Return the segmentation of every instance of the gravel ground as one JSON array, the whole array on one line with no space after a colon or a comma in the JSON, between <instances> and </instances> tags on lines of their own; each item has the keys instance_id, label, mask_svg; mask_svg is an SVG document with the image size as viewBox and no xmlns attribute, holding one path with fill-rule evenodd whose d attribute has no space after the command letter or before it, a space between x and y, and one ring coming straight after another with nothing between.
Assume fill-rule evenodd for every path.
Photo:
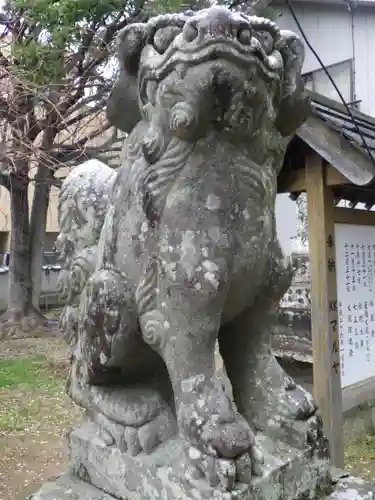
<instances>
[{"instance_id":1,"label":"gravel ground","mask_svg":"<svg viewBox=\"0 0 375 500\"><path fill-rule=\"evenodd\" d=\"M0 378L3 382L0 392L0 500L24 500L28 494L37 490L40 484L52 476L57 475L66 468L68 459L67 434L81 419L81 410L72 404L65 392L65 384L69 366L67 345L61 340L55 339L21 339L0 342ZM4 366L11 376L14 371L17 381L12 385L6 386L8 372L4 371ZM27 373L29 366L31 371Z\"/></svg>"},{"instance_id":2,"label":"gravel ground","mask_svg":"<svg viewBox=\"0 0 375 500\"><path fill-rule=\"evenodd\" d=\"M35 338L29 339L2 340L0 344L0 359L10 359L25 358L40 355L53 362L68 363L68 349L65 341L61 339L49 338L47 339Z\"/></svg>"},{"instance_id":3,"label":"gravel ground","mask_svg":"<svg viewBox=\"0 0 375 500\"><path fill-rule=\"evenodd\" d=\"M63 472L68 464L68 449L67 436L70 430L78 424L82 417L82 410L73 405L65 392L65 385L69 367L67 346L62 339L22 339L2 341L0 345L0 500L24 500L28 494L35 492L44 481ZM347 470L372 481L375 479L375 435L367 434L353 442L346 443L346 456ZM11 381L7 387L7 380Z\"/></svg>"}]
</instances>

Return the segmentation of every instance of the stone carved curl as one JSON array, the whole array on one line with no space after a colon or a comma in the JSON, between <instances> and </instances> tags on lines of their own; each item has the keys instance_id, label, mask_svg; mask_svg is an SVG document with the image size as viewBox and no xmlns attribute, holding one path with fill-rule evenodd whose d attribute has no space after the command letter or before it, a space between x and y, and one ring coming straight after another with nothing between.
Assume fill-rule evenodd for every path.
<instances>
[{"instance_id":1,"label":"stone carved curl","mask_svg":"<svg viewBox=\"0 0 375 500\"><path fill-rule=\"evenodd\" d=\"M109 200L108 194L112 187L115 175L114 171L104 164L95 160L90 160L76 167L64 181L60 191L58 208L60 232L56 242L55 248L64 264L58 280L58 290L67 302L60 318L60 328L64 333L68 342L74 346L77 340L78 312L81 295L87 282L94 270L98 242Z\"/></svg>"},{"instance_id":2,"label":"stone carved curl","mask_svg":"<svg viewBox=\"0 0 375 500\"><path fill-rule=\"evenodd\" d=\"M261 475L263 459L253 428L266 433L275 426L280 435L287 426L284 421L309 420L316 410L311 398L288 378L271 354L268 317L289 284L289 265L279 246L275 226L275 205L277 177L288 140L306 118L309 107L300 76L303 60L303 45L295 35L280 30L273 22L214 6L196 13L161 15L145 23L133 24L121 31L118 42L120 73L106 109L110 122L129 134L124 146L123 165L103 195L109 198L104 218L98 215L101 227L99 248L96 238L95 270L82 291L76 359L73 363L71 393L79 405L94 408L106 436L117 422L113 441L119 448L147 453L179 428L186 449L187 465L194 479L206 479L211 487L232 490L237 479L248 483L253 475ZM218 339L235 398L230 399L218 380L213 363L215 343ZM83 187L75 203L82 203L85 191ZM136 393L139 400L134 397L134 380L138 381ZM123 444L131 434L132 446ZM77 253L79 239L72 245Z\"/></svg>"},{"instance_id":3,"label":"stone carved curl","mask_svg":"<svg viewBox=\"0 0 375 500\"><path fill-rule=\"evenodd\" d=\"M153 103L152 87L147 96L141 94L148 94L142 87L140 96L137 84L137 80L141 55L145 46L151 43L154 49L163 54L176 37L181 34L189 18L189 14L174 14L156 17L146 24L141 23L131 25L123 30L118 39L117 51L119 55L120 67L119 75L109 100L107 108L107 115L110 122L124 132L130 132L135 124L141 117L143 107L147 98ZM296 34L287 30L279 30L276 24L267 19L254 16L250 17L240 13L239 15L248 21L255 34L255 38L267 54L275 48L275 58L281 58L284 65L281 99L275 124L282 136L290 136L304 122L311 111L309 100L301 78L301 72L305 54L304 45ZM171 111L171 128L176 127L185 130L191 123L194 127L193 113L188 104L184 103L181 110L180 105ZM125 99L127 104L134 103L130 112L125 114L120 110L129 108L124 106ZM247 42L252 40L251 36L245 32L240 40ZM182 66L176 69L183 78L186 69ZM185 122L185 126L176 124ZM135 107L135 103L140 105Z\"/></svg>"}]
</instances>

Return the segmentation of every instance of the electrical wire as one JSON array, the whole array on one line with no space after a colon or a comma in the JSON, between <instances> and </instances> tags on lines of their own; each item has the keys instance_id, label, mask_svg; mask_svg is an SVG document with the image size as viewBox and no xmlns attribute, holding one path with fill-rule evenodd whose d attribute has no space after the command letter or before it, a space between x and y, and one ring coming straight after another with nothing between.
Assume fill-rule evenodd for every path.
<instances>
[{"instance_id":1,"label":"electrical wire","mask_svg":"<svg viewBox=\"0 0 375 500\"><path fill-rule=\"evenodd\" d=\"M353 114L345 100L340 90L321 59L309 41L294 11L291 5L290 0L286 0L288 7L293 18L306 44L313 54L317 60L333 86L346 110L355 127L357 132L361 139L364 147L373 163L375 166L375 161L372 153L361 131Z\"/></svg>"}]
</instances>

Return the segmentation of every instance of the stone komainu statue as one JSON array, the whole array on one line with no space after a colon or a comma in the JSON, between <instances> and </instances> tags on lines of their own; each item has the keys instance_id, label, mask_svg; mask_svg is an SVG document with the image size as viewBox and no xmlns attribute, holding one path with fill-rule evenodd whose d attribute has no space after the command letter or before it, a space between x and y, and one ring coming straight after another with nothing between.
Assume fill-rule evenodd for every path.
<instances>
[{"instance_id":1,"label":"stone komainu statue","mask_svg":"<svg viewBox=\"0 0 375 500\"><path fill-rule=\"evenodd\" d=\"M290 284L291 269L278 244L275 223L277 180L288 141L307 116L310 107L300 78L305 49L295 34L281 30L271 21L215 7L194 13L165 15L126 27L119 36L118 49L121 70L108 104L108 116L111 122L129 134L124 145L122 166L116 174L99 162L88 162L76 168L63 183L59 209L61 233L57 244L67 258L61 281L69 299L62 316L62 325L74 345L69 390L72 398L86 409L106 443L132 455L149 452L178 432L186 444L186 475L191 479L206 478L212 486L231 490L236 480L245 482L262 473L263 456L258 434L288 438L302 432L307 444L316 441L322 425L311 397L285 374L270 352L270 324L276 305ZM233 399L216 375L214 357L216 341L233 391Z\"/></svg>"}]
</instances>

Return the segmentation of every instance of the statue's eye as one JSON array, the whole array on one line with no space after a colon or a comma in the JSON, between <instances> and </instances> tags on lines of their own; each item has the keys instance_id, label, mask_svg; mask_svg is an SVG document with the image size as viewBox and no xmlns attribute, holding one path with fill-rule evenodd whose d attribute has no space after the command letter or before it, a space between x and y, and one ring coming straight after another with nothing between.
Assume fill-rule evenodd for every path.
<instances>
[{"instance_id":1,"label":"statue's eye","mask_svg":"<svg viewBox=\"0 0 375 500\"><path fill-rule=\"evenodd\" d=\"M174 26L169 26L167 27L158 29L154 35L153 42L154 47L160 54L164 53L175 38L181 31L181 28Z\"/></svg>"},{"instance_id":2,"label":"statue's eye","mask_svg":"<svg viewBox=\"0 0 375 500\"><path fill-rule=\"evenodd\" d=\"M267 31L256 31L256 36L261 44L263 49L267 55L271 54L273 50L274 46L274 41L273 37L271 33Z\"/></svg>"}]
</instances>

